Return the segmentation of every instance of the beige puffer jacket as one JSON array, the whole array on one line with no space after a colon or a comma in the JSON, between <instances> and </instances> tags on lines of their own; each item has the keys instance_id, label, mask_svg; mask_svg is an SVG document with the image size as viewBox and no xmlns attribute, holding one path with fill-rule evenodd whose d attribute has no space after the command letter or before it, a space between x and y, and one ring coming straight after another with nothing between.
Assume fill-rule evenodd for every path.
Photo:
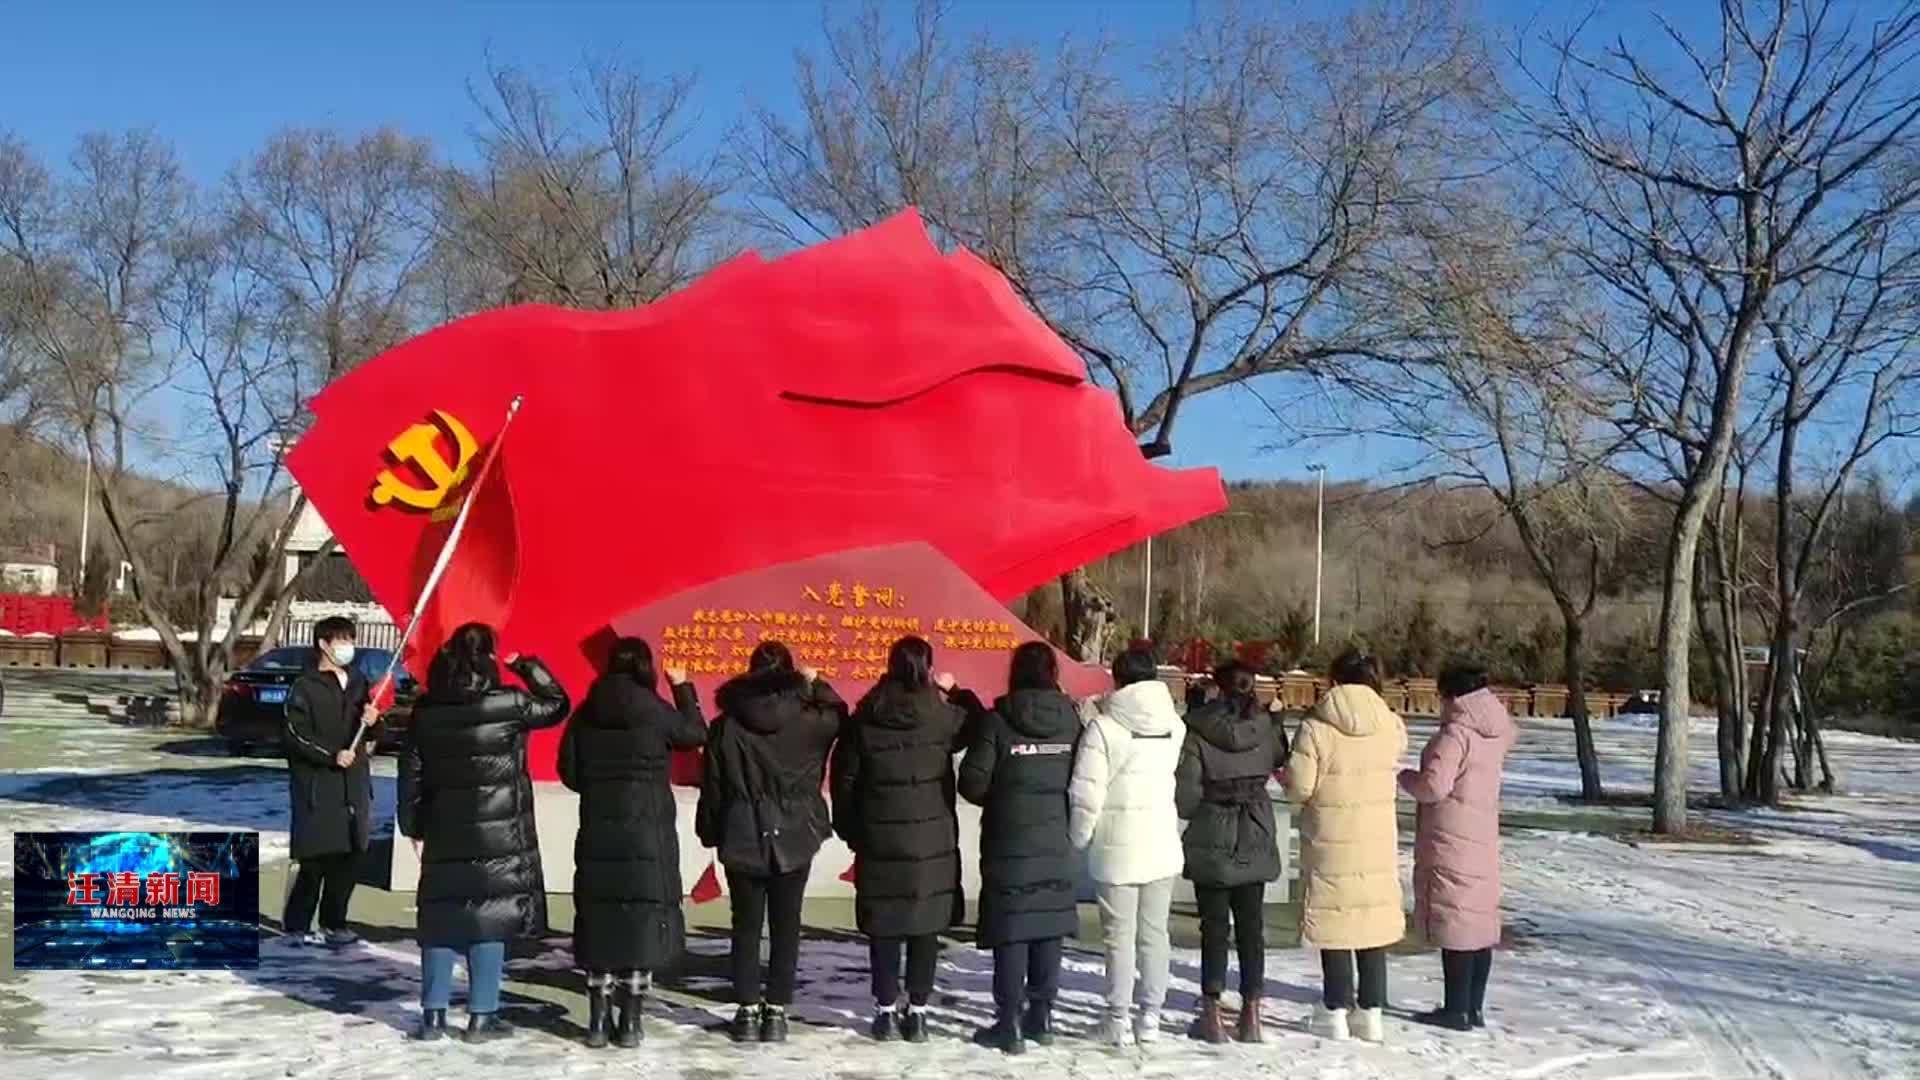
<instances>
[{"instance_id":1,"label":"beige puffer jacket","mask_svg":"<svg viewBox=\"0 0 1920 1080\"><path fill-rule=\"evenodd\" d=\"M1288 763L1287 796L1302 806L1302 878L1306 886L1301 936L1312 946L1331 949L1366 949L1394 944L1406 931L1398 866L1396 805L1397 775L1409 739L1403 722L1370 687L1358 685L1334 686L1302 726Z\"/></svg>"}]
</instances>

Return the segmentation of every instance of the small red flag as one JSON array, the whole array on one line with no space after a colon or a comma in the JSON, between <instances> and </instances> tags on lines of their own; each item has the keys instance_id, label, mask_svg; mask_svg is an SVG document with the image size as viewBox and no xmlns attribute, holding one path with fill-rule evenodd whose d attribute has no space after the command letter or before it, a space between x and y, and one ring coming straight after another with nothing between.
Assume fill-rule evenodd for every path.
<instances>
[{"instance_id":1,"label":"small red flag","mask_svg":"<svg viewBox=\"0 0 1920 1080\"><path fill-rule=\"evenodd\" d=\"M849 866L839 877L840 880L857 885L858 871L858 858L856 855Z\"/></svg>"},{"instance_id":2,"label":"small red flag","mask_svg":"<svg viewBox=\"0 0 1920 1080\"><path fill-rule=\"evenodd\" d=\"M718 898L723 894L717 871L717 863L711 861L689 894L689 898L696 904L708 902Z\"/></svg>"}]
</instances>

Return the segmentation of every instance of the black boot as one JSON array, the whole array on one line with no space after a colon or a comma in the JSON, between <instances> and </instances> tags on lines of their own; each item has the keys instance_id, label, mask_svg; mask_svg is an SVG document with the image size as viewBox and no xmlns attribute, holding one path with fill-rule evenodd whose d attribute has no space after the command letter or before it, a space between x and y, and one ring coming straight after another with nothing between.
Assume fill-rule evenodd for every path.
<instances>
[{"instance_id":1,"label":"black boot","mask_svg":"<svg viewBox=\"0 0 1920 1080\"><path fill-rule=\"evenodd\" d=\"M1026 1045L1020 1022L1013 1012L1000 1013L993 1025L977 1029L973 1035L973 1042L987 1048L999 1050L1012 1056L1025 1053Z\"/></svg>"},{"instance_id":2,"label":"black boot","mask_svg":"<svg viewBox=\"0 0 1920 1080\"><path fill-rule=\"evenodd\" d=\"M1440 1008L1416 1014L1412 1017L1416 1022L1455 1031L1468 1031L1473 1030L1468 1016L1474 955L1471 951L1442 950L1444 1002Z\"/></svg>"},{"instance_id":3,"label":"black boot","mask_svg":"<svg viewBox=\"0 0 1920 1080\"><path fill-rule=\"evenodd\" d=\"M727 1027L729 1037L736 1042L746 1042L757 1041L759 1036L759 1022L760 1008L741 1003Z\"/></svg>"},{"instance_id":4,"label":"black boot","mask_svg":"<svg viewBox=\"0 0 1920 1080\"><path fill-rule=\"evenodd\" d=\"M1052 1001L1029 1001L1022 1025L1022 1032L1025 1038L1043 1047L1052 1046L1054 1039L1052 1019Z\"/></svg>"},{"instance_id":5,"label":"black boot","mask_svg":"<svg viewBox=\"0 0 1920 1080\"><path fill-rule=\"evenodd\" d=\"M630 1048L639 1046L644 1036L641 1021L641 1014L644 1001L644 991L623 987L615 1027L614 1041L619 1047Z\"/></svg>"},{"instance_id":6,"label":"black boot","mask_svg":"<svg viewBox=\"0 0 1920 1080\"><path fill-rule=\"evenodd\" d=\"M762 1006L760 1021L759 1040L764 1043L783 1043L788 1040L789 1030L788 1020L784 1006L768 1004Z\"/></svg>"},{"instance_id":7,"label":"black boot","mask_svg":"<svg viewBox=\"0 0 1920 1080\"><path fill-rule=\"evenodd\" d=\"M897 1010L890 1005L876 1008L870 1027L870 1034L873 1040L879 1042L890 1042L898 1036L898 1027Z\"/></svg>"},{"instance_id":8,"label":"black boot","mask_svg":"<svg viewBox=\"0 0 1920 1080\"><path fill-rule=\"evenodd\" d=\"M514 1033L512 1027L493 1013L470 1014L465 1039L468 1043L480 1043L510 1038Z\"/></svg>"},{"instance_id":9,"label":"black boot","mask_svg":"<svg viewBox=\"0 0 1920 1080\"><path fill-rule=\"evenodd\" d=\"M1492 961L1492 948L1487 948L1478 951L1475 955L1468 986L1467 1011L1471 1028L1485 1029L1484 1005Z\"/></svg>"},{"instance_id":10,"label":"black boot","mask_svg":"<svg viewBox=\"0 0 1920 1080\"><path fill-rule=\"evenodd\" d=\"M589 1014L584 1044L592 1048L602 1048L609 1044L609 1030L610 992L608 987L595 985L588 988Z\"/></svg>"},{"instance_id":11,"label":"black boot","mask_svg":"<svg viewBox=\"0 0 1920 1080\"><path fill-rule=\"evenodd\" d=\"M446 1009L423 1009L421 1021L414 1038L423 1041L435 1041L447 1037Z\"/></svg>"},{"instance_id":12,"label":"black boot","mask_svg":"<svg viewBox=\"0 0 1920 1080\"><path fill-rule=\"evenodd\" d=\"M1441 1008L1414 1014L1411 1018L1418 1023L1450 1030L1463 1032L1473 1030L1468 1014L1461 1012L1453 1012L1443 1007Z\"/></svg>"}]
</instances>

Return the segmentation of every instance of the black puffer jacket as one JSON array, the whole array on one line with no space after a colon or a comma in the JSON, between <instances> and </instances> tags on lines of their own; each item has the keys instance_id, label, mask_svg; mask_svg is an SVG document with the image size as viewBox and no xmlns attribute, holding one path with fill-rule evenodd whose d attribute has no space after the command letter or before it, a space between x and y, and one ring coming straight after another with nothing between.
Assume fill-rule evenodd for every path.
<instances>
[{"instance_id":1,"label":"black puffer jacket","mask_svg":"<svg viewBox=\"0 0 1920 1080\"><path fill-rule=\"evenodd\" d=\"M961 764L958 781L960 795L983 808L981 839L981 888L977 943L986 949L1009 943L1071 936L1078 928L1076 901L1077 861L1068 836L1068 794L1080 726L1073 701L1058 690L1019 690L999 699L988 713L969 695L964 703L979 712L978 733Z\"/></svg>"},{"instance_id":2,"label":"black puffer jacket","mask_svg":"<svg viewBox=\"0 0 1920 1080\"><path fill-rule=\"evenodd\" d=\"M884 679L861 701L833 756L834 829L857 855L856 922L861 931L876 938L900 938L936 933L964 919L955 806L954 754L964 747L970 731L965 712L933 687L906 689Z\"/></svg>"},{"instance_id":3,"label":"black puffer jacket","mask_svg":"<svg viewBox=\"0 0 1920 1080\"><path fill-rule=\"evenodd\" d=\"M496 688L468 701L427 700L414 710L409 750L402 759L398 799L400 832L424 842L417 896L419 941L424 945L456 947L542 934L547 930L546 895L535 827L533 792L527 764L528 732L560 723L568 714L569 698L550 672L536 660L521 658L511 668L530 689Z\"/></svg>"},{"instance_id":4,"label":"black puffer jacket","mask_svg":"<svg viewBox=\"0 0 1920 1080\"><path fill-rule=\"evenodd\" d=\"M342 770L334 759L353 737L369 695L367 680L357 671L349 671L344 686L337 675L314 666L302 673L291 686L285 710L283 742L287 756L291 806L290 856L297 859L367 850L369 840L371 809L370 759L363 744L352 765Z\"/></svg>"},{"instance_id":5,"label":"black puffer jacket","mask_svg":"<svg viewBox=\"0 0 1920 1080\"><path fill-rule=\"evenodd\" d=\"M828 755L847 713L842 701L825 681L809 681L795 672L771 672L736 678L720 688L715 699L721 714L709 731L695 830L704 846L717 849L720 862L731 871L759 876L793 872L809 865L832 830L823 791Z\"/></svg>"},{"instance_id":6,"label":"black puffer jacket","mask_svg":"<svg viewBox=\"0 0 1920 1080\"><path fill-rule=\"evenodd\" d=\"M1224 887L1276 880L1280 872L1275 818L1267 786L1268 776L1285 762L1274 721L1254 703L1218 699L1186 716L1187 734L1176 774L1176 806L1181 817L1189 822L1183 837L1185 877L1199 886Z\"/></svg>"},{"instance_id":7,"label":"black puffer jacket","mask_svg":"<svg viewBox=\"0 0 1920 1080\"><path fill-rule=\"evenodd\" d=\"M684 925L676 811L669 770L672 751L703 746L707 731L691 684L673 686L674 706L627 674L599 678L564 733L557 762L562 783L581 795L574 849L575 965L589 971L657 970L673 960L684 946Z\"/></svg>"}]
</instances>

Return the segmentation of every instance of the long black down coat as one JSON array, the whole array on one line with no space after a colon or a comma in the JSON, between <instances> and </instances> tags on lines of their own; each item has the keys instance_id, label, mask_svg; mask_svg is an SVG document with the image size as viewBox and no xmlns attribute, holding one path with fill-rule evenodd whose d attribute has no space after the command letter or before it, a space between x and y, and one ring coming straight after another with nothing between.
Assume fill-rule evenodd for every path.
<instances>
[{"instance_id":1,"label":"long black down coat","mask_svg":"<svg viewBox=\"0 0 1920 1080\"><path fill-rule=\"evenodd\" d=\"M1077 861L1068 835L1068 796L1080 723L1071 698L1058 690L1019 690L997 700L992 710L979 715L977 734L960 766L958 785L961 796L983 808L981 835L981 891L978 916L978 944L985 949L1011 943L1072 936L1078 928L1076 901ZM963 703L978 711L980 703L969 694Z\"/></svg>"},{"instance_id":2,"label":"long black down coat","mask_svg":"<svg viewBox=\"0 0 1920 1080\"><path fill-rule=\"evenodd\" d=\"M527 759L528 732L560 723L568 715L569 698L550 672L537 661L524 657L511 666L529 689L499 687L466 701L426 701L415 709L409 748L401 763L398 803L400 832L424 842L417 895L418 935L421 945L454 947L540 935L547 930L546 895L535 826L533 794Z\"/></svg>"},{"instance_id":3,"label":"long black down coat","mask_svg":"<svg viewBox=\"0 0 1920 1080\"><path fill-rule=\"evenodd\" d=\"M1186 717L1187 732L1176 774L1176 809L1189 823L1183 835L1185 877L1200 887L1225 887L1276 880L1281 871L1273 806L1266 787L1269 776L1285 762L1284 742L1270 716L1251 702L1236 703L1223 697L1195 710Z\"/></svg>"},{"instance_id":4,"label":"long black down coat","mask_svg":"<svg viewBox=\"0 0 1920 1080\"><path fill-rule=\"evenodd\" d=\"M349 671L344 687L338 676L314 666L303 672L290 687L285 712L283 743L287 757L291 808L290 856L297 859L367 850L369 840L371 809L370 754L359 752L353 764L342 770L334 759L353 737L369 695L368 683L358 671Z\"/></svg>"},{"instance_id":5,"label":"long black down coat","mask_svg":"<svg viewBox=\"0 0 1920 1080\"><path fill-rule=\"evenodd\" d=\"M557 761L561 782L581 796L574 850L574 901L577 910L572 944L577 967L591 971L651 971L668 965L684 947L684 923L675 800L671 789L669 768L673 751L700 747L707 738L694 687L685 683L673 686L674 706L627 674L600 677L565 729Z\"/></svg>"},{"instance_id":6,"label":"long black down coat","mask_svg":"<svg viewBox=\"0 0 1920 1080\"><path fill-rule=\"evenodd\" d=\"M696 813L696 831L703 845L717 850L719 861L731 872L761 877L793 872L809 866L832 828L823 790L829 753L846 716L846 707L828 684L786 670L742 676L722 686L715 696L720 715L709 731L701 792Z\"/></svg>"},{"instance_id":7,"label":"long black down coat","mask_svg":"<svg viewBox=\"0 0 1920 1080\"><path fill-rule=\"evenodd\" d=\"M954 754L964 748L971 733L965 712L935 687L907 689L885 679L862 699L833 756L834 829L857 856L856 923L861 932L875 938L904 938L936 933L964 919L958 846Z\"/></svg>"}]
</instances>

